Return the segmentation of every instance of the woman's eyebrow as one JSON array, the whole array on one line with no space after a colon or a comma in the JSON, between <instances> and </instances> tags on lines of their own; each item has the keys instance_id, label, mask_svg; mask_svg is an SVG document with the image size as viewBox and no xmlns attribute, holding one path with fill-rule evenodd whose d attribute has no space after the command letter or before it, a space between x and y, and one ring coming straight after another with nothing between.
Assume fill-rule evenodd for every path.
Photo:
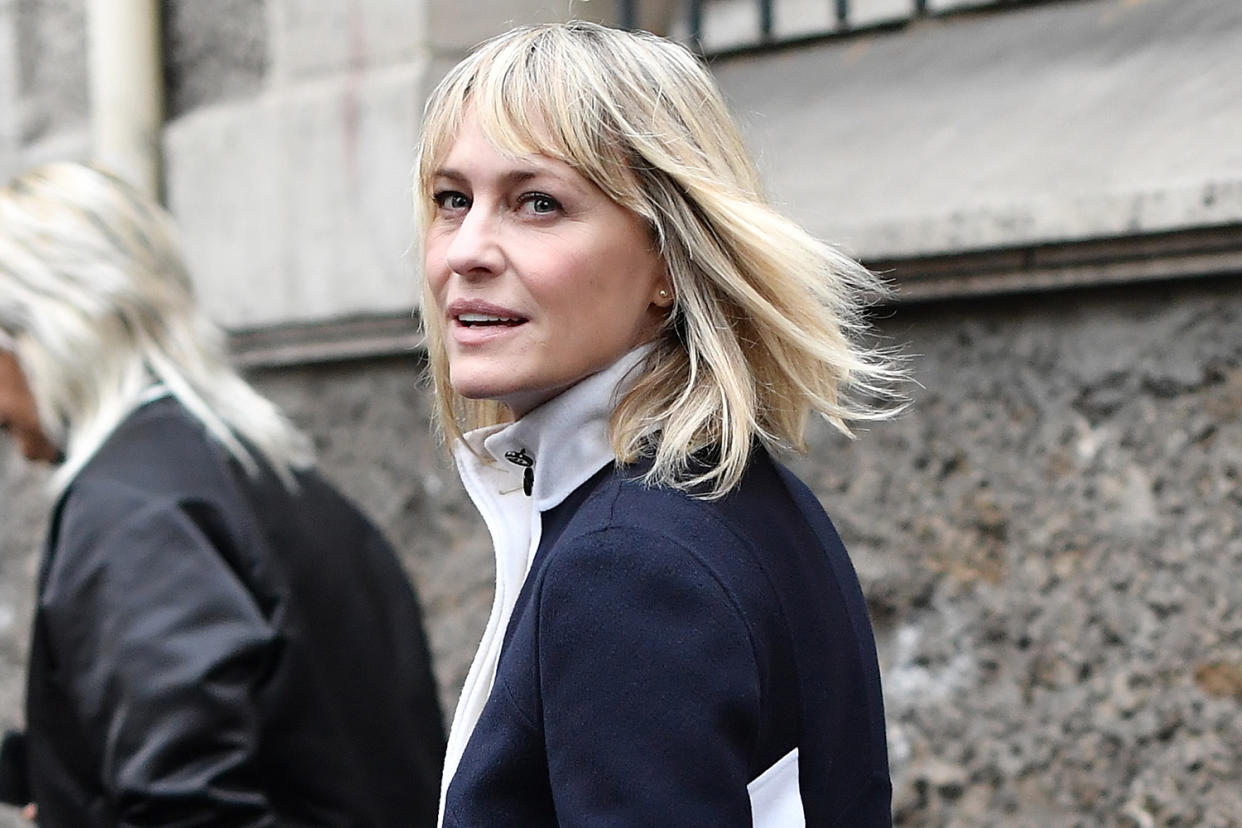
<instances>
[{"instance_id":1,"label":"woman's eyebrow","mask_svg":"<svg viewBox=\"0 0 1242 828\"><path fill-rule=\"evenodd\" d=\"M468 179L464 174L454 169L448 168L439 168L434 171L432 175L432 179L448 179L456 182L465 183Z\"/></svg>"},{"instance_id":2,"label":"woman's eyebrow","mask_svg":"<svg viewBox=\"0 0 1242 828\"><path fill-rule=\"evenodd\" d=\"M507 171L500 176L501 180L506 184L513 185L524 183L533 179L544 177L550 178L559 182L564 180L564 176L558 175L555 171L535 168L519 168ZM440 168L434 172L433 179L446 179L459 183L467 183L472 179L464 172L454 168Z\"/></svg>"}]
</instances>

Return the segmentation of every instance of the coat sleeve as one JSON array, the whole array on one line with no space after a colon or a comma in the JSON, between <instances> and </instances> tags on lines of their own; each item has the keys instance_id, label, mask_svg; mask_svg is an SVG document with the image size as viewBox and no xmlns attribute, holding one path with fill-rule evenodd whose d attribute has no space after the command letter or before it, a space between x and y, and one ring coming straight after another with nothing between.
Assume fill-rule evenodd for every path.
<instances>
[{"instance_id":1,"label":"coat sleeve","mask_svg":"<svg viewBox=\"0 0 1242 828\"><path fill-rule=\"evenodd\" d=\"M175 503L145 504L112 520L65 521L41 605L48 627L57 680L78 709L87 749L98 754L99 782L120 825L206 825L266 826L275 824L256 765L260 723L255 700L256 685L273 657L275 635L249 594L200 526Z\"/></svg>"},{"instance_id":2,"label":"coat sleeve","mask_svg":"<svg viewBox=\"0 0 1242 828\"><path fill-rule=\"evenodd\" d=\"M25 735L23 731L7 730L0 742L0 802L19 807L26 806L31 800L28 781L28 765L26 760Z\"/></svg>"},{"instance_id":3,"label":"coat sleeve","mask_svg":"<svg viewBox=\"0 0 1242 828\"><path fill-rule=\"evenodd\" d=\"M551 559L539 605L539 683L553 797L559 825L623 825L750 826L752 817L747 789L759 718L758 670L748 631L739 607L695 553L649 532L611 528L577 539Z\"/></svg>"}]
</instances>

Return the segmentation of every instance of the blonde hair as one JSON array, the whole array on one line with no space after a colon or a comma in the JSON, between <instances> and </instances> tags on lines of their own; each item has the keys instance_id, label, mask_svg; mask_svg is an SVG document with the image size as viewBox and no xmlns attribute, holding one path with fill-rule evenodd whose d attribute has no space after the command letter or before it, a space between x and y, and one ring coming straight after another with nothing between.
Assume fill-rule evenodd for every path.
<instances>
[{"instance_id":1,"label":"blonde hair","mask_svg":"<svg viewBox=\"0 0 1242 828\"><path fill-rule=\"evenodd\" d=\"M189 275L177 247L171 216L114 175L90 166L62 161L31 170L0 190L0 329L8 335L29 382L44 432L66 455L52 482L58 491L68 484L117 426L137 406L154 383L161 383L251 475L258 471L249 443L289 487L295 485L292 471L312 464L311 442L237 374L228 359L222 332L196 308Z\"/></svg>"},{"instance_id":2,"label":"blonde hair","mask_svg":"<svg viewBox=\"0 0 1242 828\"><path fill-rule=\"evenodd\" d=\"M905 377L899 360L886 351L863 346L865 304L886 295L884 285L855 261L816 239L770 206L760 192L759 176L720 94L705 67L684 47L653 35L576 22L517 28L485 43L452 70L428 99L416 170L419 216L424 233L432 218L431 180L469 110L489 139L502 153L544 155L567 163L616 202L645 219L669 271L676 301L637 379L617 405L610 426L611 442L621 464L653 456L648 481L719 497L740 482L755 438L770 448L805 450L804 431L810 411L818 411L841 433L851 435L851 423L890 416L901 406L893 385ZM434 313L423 312L430 375L438 400L437 425L450 440L470 429L506 420L500 404L467 400L451 389L441 322ZM423 308L434 307L424 281Z\"/></svg>"}]
</instances>

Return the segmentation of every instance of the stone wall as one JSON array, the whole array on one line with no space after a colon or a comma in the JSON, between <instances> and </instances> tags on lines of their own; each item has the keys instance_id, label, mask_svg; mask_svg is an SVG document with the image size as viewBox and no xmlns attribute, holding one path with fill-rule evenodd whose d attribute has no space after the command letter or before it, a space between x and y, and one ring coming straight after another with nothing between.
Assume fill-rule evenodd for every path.
<instances>
[{"instance_id":1,"label":"stone wall","mask_svg":"<svg viewBox=\"0 0 1242 828\"><path fill-rule=\"evenodd\" d=\"M1238 480L1242 467L1242 294L1235 280L934 305L901 310L885 327L896 340L909 342L921 388L907 417L876 427L849 446L819 431L811 457L797 465L833 513L859 567L880 636L899 824L908 826L1233 825L1242 811L1242 588L1242 526Z\"/></svg>"},{"instance_id":2,"label":"stone wall","mask_svg":"<svg viewBox=\"0 0 1242 828\"><path fill-rule=\"evenodd\" d=\"M326 4L320 0L227 0L237 14L222 13L215 5L182 0L166 5L172 114L163 136L167 204L182 222L186 250L204 306L225 326L246 328L405 312L416 303L411 172L419 119L427 93L444 71L475 43L514 24L565 18L570 13L608 19L616 3L573 4L549 0L488 0L463 13L461 4L444 0L356 0Z\"/></svg>"}]
</instances>

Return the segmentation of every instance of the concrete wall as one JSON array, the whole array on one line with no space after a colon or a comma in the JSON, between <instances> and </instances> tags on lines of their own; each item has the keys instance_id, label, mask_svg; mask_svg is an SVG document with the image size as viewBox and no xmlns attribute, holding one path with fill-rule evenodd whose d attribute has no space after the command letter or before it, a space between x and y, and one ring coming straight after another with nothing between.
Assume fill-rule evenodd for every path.
<instances>
[{"instance_id":1,"label":"concrete wall","mask_svg":"<svg viewBox=\"0 0 1242 828\"><path fill-rule=\"evenodd\" d=\"M217 319L231 326L253 326L411 308L414 299L413 271L403 254L410 244L410 159L429 61L424 3L373 1L327 4L294 0L241 3L251 23L240 31L245 70L220 71L218 56L235 54L204 46L201 61L183 51L182 77L218 78L218 93L168 123L164 138L168 204L184 225L187 256L200 276L201 299ZM223 16L211 5L183 3L175 21L187 40L220 25Z\"/></svg>"},{"instance_id":2,"label":"concrete wall","mask_svg":"<svg viewBox=\"0 0 1242 828\"><path fill-rule=\"evenodd\" d=\"M1235 278L1218 281L932 305L900 311L884 327L896 341L909 342L921 388L911 415L874 429L849 447L819 432L810 459L797 465L833 513L859 567L881 639L899 824L911 826L1229 825L1242 813L1242 718L1242 521L1238 519L1242 447L1242 292Z\"/></svg>"},{"instance_id":3,"label":"concrete wall","mask_svg":"<svg viewBox=\"0 0 1242 828\"><path fill-rule=\"evenodd\" d=\"M1041 244L1242 222L1242 109L1231 103L1242 96L1242 4L1218 0L1095 0L1047 4L924 22L897 33L874 33L821 46L719 60L713 67L755 147L770 195L818 234L865 258L901 257L1025 244Z\"/></svg>"},{"instance_id":4,"label":"concrete wall","mask_svg":"<svg viewBox=\"0 0 1242 828\"><path fill-rule=\"evenodd\" d=\"M569 10L609 20L615 4L570 4L540 0L475 4L466 15L457 3L366 0L326 4L317 0L229 0L239 7L241 23L220 14L215 6L182 1L172 16L176 60L183 62L175 108L186 110L167 125L164 142L168 204L184 225L187 254L199 275L201 298L216 318L233 327L254 327L408 311L416 301L410 174L419 116L428 90L468 47L512 24L564 18ZM236 32L241 47L212 45L228 43ZM224 65L221 54L242 59Z\"/></svg>"},{"instance_id":5,"label":"concrete wall","mask_svg":"<svg viewBox=\"0 0 1242 828\"><path fill-rule=\"evenodd\" d=\"M66 156L82 157L87 151L88 112L86 71L84 3L80 0L6 0L0 3L0 176L6 179L24 168L38 162Z\"/></svg>"},{"instance_id":6,"label":"concrete wall","mask_svg":"<svg viewBox=\"0 0 1242 828\"><path fill-rule=\"evenodd\" d=\"M173 0L163 4L169 116L163 139L166 202L182 222L185 248L204 304L220 322L233 327L256 327L408 311L415 301L414 272L408 252L412 243L410 171L418 119L426 94L444 70L474 43L513 24L566 18L570 13L614 22L616 3L567 3L550 0L492 3L463 14L457 3L399 0L356 0L328 4L314 0ZM6 0L0 3L0 177L6 178L42 160L90 157L84 2L80 0Z\"/></svg>"}]
</instances>

